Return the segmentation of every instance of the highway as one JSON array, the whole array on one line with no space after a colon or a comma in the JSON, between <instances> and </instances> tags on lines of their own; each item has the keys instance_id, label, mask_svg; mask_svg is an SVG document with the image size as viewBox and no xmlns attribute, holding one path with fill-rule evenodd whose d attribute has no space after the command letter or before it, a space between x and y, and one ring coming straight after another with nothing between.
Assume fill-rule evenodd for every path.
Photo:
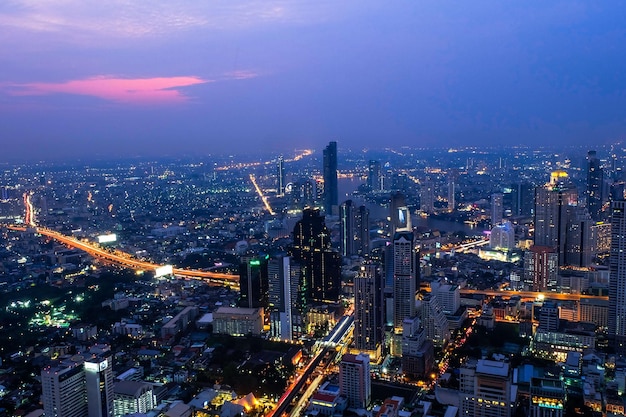
<instances>
[{"instance_id":1,"label":"highway","mask_svg":"<svg viewBox=\"0 0 626 417\"><path fill-rule=\"evenodd\" d=\"M35 232L58 241L70 247L82 250L94 257L116 265L131 268L136 270L153 271L162 266L154 263L138 260L131 255L118 250L111 251L89 242L80 240L53 230L42 227L34 227ZM189 278L200 279L211 285L220 286L227 285L237 289L239 285L239 276L230 274L219 273L208 271L174 268L172 273L175 275ZM25 231L27 227L6 225L9 230L21 231Z\"/></svg>"},{"instance_id":2,"label":"highway","mask_svg":"<svg viewBox=\"0 0 626 417\"><path fill-rule=\"evenodd\" d=\"M462 295L478 294L492 297L499 296L505 297L520 296L525 299L539 299L543 298L548 299L566 301L579 301L582 299L608 300L608 296L601 296L577 294L566 294L554 292L534 292L530 291L486 290L460 289Z\"/></svg>"}]
</instances>

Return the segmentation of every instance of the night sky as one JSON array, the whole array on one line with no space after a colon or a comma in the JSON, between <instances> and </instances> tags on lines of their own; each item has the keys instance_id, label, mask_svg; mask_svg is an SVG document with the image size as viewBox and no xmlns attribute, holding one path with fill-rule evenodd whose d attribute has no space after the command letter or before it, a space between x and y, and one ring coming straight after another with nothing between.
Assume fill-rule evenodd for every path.
<instances>
[{"instance_id":1,"label":"night sky","mask_svg":"<svg viewBox=\"0 0 626 417\"><path fill-rule=\"evenodd\" d=\"M255 149L287 154L302 147L320 150L332 139L343 149L380 149L390 146L440 147L457 146L599 144L622 140L626 131L626 3L614 1L370 1L366 0L264 1L209 0L205 1L63 0L1 0L0 5L0 142L3 159L49 159L134 156L175 156L249 152Z\"/></svg>"}]
</instances>

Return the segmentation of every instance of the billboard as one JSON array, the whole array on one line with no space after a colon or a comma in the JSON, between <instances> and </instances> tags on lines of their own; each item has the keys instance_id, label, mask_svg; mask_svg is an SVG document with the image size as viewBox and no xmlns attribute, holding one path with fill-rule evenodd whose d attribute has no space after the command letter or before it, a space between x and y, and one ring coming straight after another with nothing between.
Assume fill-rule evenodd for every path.
<instances>
[{"instance_id":1,"label":"billboard","mask_svg":"<svg viewBox=\"0 0 626 417\"><path fill-rule=\"evenodd\" d=\"M165 266L157 267L155 270L155 278L161 277L166 275L170 275L173 274L173 269L172 265L163 265Z\"/></svg>"},{"instance_id":2,"label":"billboard","mask_svg":"<svg viewBox=\"0 0 626 417\"><path fill-rule=\"evenodd\" d=\"M109 243L116 242L117 238L116 234L108 234L104 235L100 235L97 237L98 243L102 244L105 243Z\"/></svg>"}]
</instances>

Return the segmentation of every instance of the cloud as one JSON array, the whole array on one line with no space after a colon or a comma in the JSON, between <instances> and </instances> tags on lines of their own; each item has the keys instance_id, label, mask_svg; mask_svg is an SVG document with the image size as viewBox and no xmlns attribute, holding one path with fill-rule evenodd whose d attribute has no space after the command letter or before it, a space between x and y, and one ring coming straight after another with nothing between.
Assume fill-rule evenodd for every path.
<instances>
[{"instance_id":1,"label":"cloud","mask_svg":"<svg viewBox=\"0 0 626 417\"><path fill-rule=\"evenodd\" d=\"M92 78L55 83L41 83L41 82L18 84L5 83L2 87L5 92L12 96L40 96L58 94L65 94L96 97L108 101L126 104L150 105L155 104L176 104L188 101L189 97L180 90L185 87L213 82L213 80L208 80L193 76L142 78L118 78L110 76L99 76Z\"/></svg>"}]
</instances>

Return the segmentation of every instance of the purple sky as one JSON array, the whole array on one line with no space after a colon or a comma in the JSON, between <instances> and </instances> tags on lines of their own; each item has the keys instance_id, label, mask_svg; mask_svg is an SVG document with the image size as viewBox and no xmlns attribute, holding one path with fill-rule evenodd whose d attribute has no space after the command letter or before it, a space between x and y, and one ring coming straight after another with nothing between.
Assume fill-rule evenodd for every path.
<instances>
[{"instance_id":1,"label":"purple sky","mask_svg":"<svg viewBox=\"0 0 626 417\"><path fill-rule=\"evenodd\" d=\"M329 140L336 140L342 148L362 149L401 146L588 144L608 143L623 139L626 125L626 26L623 21L626 5L616 1L421 1L317 0L313 1L159 0L3 0L0 4L0 142L5 158L57 159L65 157L170 156L249 151L255 148L288 154L292 149L310 147L320 151Z\"/></svg>"}]
</instances>

